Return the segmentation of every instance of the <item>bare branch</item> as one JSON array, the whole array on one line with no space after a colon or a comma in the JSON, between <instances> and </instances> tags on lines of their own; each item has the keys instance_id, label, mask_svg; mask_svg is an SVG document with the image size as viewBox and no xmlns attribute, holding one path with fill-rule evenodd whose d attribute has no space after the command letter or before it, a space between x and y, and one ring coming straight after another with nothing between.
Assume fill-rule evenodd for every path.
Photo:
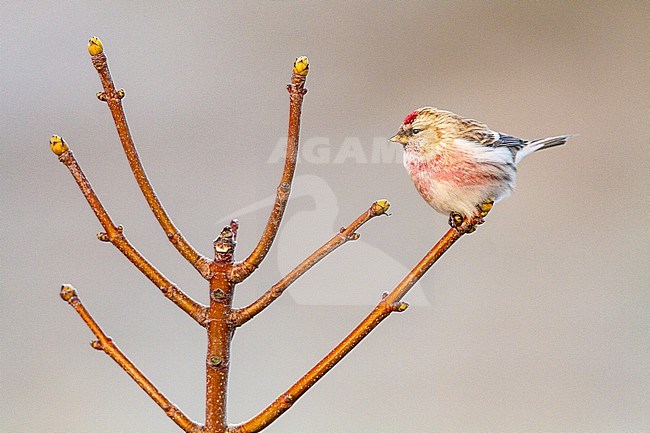
<instances>
[{"instance_id":1,"label":"bare branch","mask_svg":"<svg viewBox=\"0 0 650 433\"><path fill-rule=\"evenodd\" d=\"M304 86L309 67L307 57L299 57L294 63L293 74L291 80L291 84L287 86L290 96L289 120L285 163L281 181L277 189L275 202L263 234L255 248L244 261L235 264L229 276L234 283L240 283L256 270L267 254L275 238L283 216L289 196L296 165L298 150L301 110L303 98L307 91Z\"/></svg>"},{"instance_id":2,"label":"bare branch","mask_svg":"<svg viewBox=\"0 0 650 433\"><path fill-rule=\"evenodd\" d=\"M351 240L355 240L360 236L356 232L361 226L374 217L381 215L386 214L390 206L388 200L377 200L373 205L346 228L341 228L341 231L334 236L326 243L320 247L259 298L251 304L243 308L235 310L231 313L231 321L237 326L241 326L262 311L278 298L291 284L321 260L340 246Z\"/></svg>"},{"instance_id":3,"label":"bare branch","mask_svg":"<svg viewBox=\"0 0 650 433\"><path fill-rule=\"evenodd\" d=\"M98 41L99 45L89 45L89 51L92 56L92 62L99 74L104 90L96 95L100 100L106 102L111 112L121 142L132 171L139 186L148 204L170 241L185 259L196 268L204 278L209 279L209 260L198 253L183 236L170 219L149 181L141 162L133 141L127 122L121 101L125 94L123 89L116 90L107 65L107 59L98 38L92 38Z\"/></svg>"},{"instance_id":4,"label":"bare branch","mask_svg":"<svg viewBox=\"0 0 650 433\"><path fill-rule=\"evenodd\" d=\"M397 286L389 293L384 295L379 303L365 319L327 355L293 385L266 408L250 420L238 425L229 427L229 433L256 433L268 426L293 405L293 403L305 393L330 370L391 313L395 311L401 312L407 308L408 304L401 302L402 298L438 259L464 234L472 230L474 226L482 221L481 215L477 214L472 218L465 221L459 229L450 228L447 232Z\"/></svg>"},{"instance_id":5,"label":"bare branch","mask_svg":"<svg viewBox=\"0 0 650 433\"><path fill-rule=\"evenodd\" d=\"M105 231L98 234L99 240L112 243L128 260L160 289L163 294L200 324L205 327L206 313L206 307L198 303L185 294L182 290L169 280L132 246L124 235L122 226L116 226L100 201L78 163L72 152L68 147L64 140L54 135L51 139L51 146L54 152L59 155L59 160L69 169L80 189Z\"/></svg>"},{"instance_id":6,"label":"bare branch","mask_svg":"<svg viewBox=\"0 0 650 433\"><path fill-rule=\"evenodd\" d=\"M69 285L63 285L61 291L61 297L72 306L97 338L92 344L93 348L104 351L110 357L133 379L165 413L173 421L184 431L188 433L199 433L202 427L188 417L156 388L144 375L120 350L110 337L105 334L83 305L78 297L75 288Z\"/></svg>"}]
</instances>

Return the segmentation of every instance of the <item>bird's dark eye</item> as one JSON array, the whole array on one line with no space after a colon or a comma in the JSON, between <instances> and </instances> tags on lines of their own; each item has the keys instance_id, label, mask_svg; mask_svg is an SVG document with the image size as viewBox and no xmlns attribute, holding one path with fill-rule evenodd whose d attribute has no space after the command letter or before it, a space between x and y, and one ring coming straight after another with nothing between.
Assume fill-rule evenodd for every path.
<instances>
[{"instance_id":1,"label":"bird's dark eye","mask_svg":"<svg viewBox=\"0 0 650 433\"><path fill-rule=\"evenodd\" d=\"M415 128L412 129L412 134L415 134L413 135L420 133L421 131L421 129Z\"/></svg>"}]
</instances>

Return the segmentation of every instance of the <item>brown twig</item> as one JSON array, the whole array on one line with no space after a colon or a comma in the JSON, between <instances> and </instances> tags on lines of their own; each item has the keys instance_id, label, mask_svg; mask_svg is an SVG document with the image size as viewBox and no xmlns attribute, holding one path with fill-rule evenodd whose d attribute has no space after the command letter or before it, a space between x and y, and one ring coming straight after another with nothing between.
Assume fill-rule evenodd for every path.
<instances>
[{"instance_id":1,"label":"brown twig","mask_svg":"<svg viewBox=\"0 0 650 433\"><path fill-rule=\"evenodd\" d=\"M75 288L69 285L63 285L61 289L61 297L72 306L97 338L92 344L93 348L104 351L110 357L133 379L165 413L174 422L184 431L188 433L199 433L202 427L188 417L156 388L144 375L120 350L110 337L105 334L83 305L78 297Z\"/></svg>"},{"instance_id":2,"label":"brown twig","mask_svg":"<svg viewBox=\"0 0 650 433\"><path fill-rule=\"evenodd\" d=\"M287 87L291 96L288 147L285 168L273 211L261 240L249 257L243 262L234 265L234 254L239 226L236 220L231 221L230 225L224 228L214 243L215 259L211 262L209 271L210 291L210 303L207 313L208 348L206 358L206 417L204 433L222 433L227 430L226 407L228 376L230 361L230 346L236 326L231 319L233 297L235 284L250 275L265 256L277 231L288 197L296 162L301 102L305 92L303 87L308 69L308 62L305 57L296 59L293 69L292 84Z\"/></svg>"},{"instance_id":3,"label":"brown twig","mask_svg":"<svg viewBox=\"0 0 650 433\"><path fill-rule=\"evenodd\" d=\"M248 306L231 311L231 319L236 326L241 326L262 311L278 298L291 284L321 260L340 246L351 240L355 240L360 236L356 232L361 226L374 217L381 215L386 214L390 206L387 200L377 200L373 205L346 228L343 228L326 243L319 248L303 261L259 298Z\"/></svg>"},{"instance_id":4,"label":"brown twig","mask_svg":"<svg viewBox=\"0 0 650 433\"><path fill-rule=\"evenodd\" d=\"M290 98L289 120L285 163L281 181L277 189L275 202L264 231L257 245L248 257L243 261L235 264L230 272L229 277L235 284L242 281L255 271L267 254L274 240L280 225L286 206L289 197L297 160L301 112L303 98L307 91L304 86L309 67L307 57L299 57L294 64L293 74L291 80L291 84L287 86Z\"/></svg>"},{"instance_id":5,"label":"brown twig","mask_svg":"<svg viewBox=\"0 0 650 433\"><path fill-rule=\"evenodd\" d=\"M210 286L210 303L207 322L208 344L206 359L206 417L204 433L223 433L227 427L226 413L227 405L227 390L230 361L230 347L235 328L229 319L232 309L232 303L235 285L227 277L228 270L232 267L235 250L238 227L237 220L232 220L229 226L224 227L220 234L214 242L215 259L212 263Z\"/></svg>"},{"instance_id":6,"label":"brown twig","mask_svg":"<svg viewBox=\"0 0 650 433\"><path fill-rule=\"evenodd\" d=\"M293 403L305 393L330 370L391 313L404 311L409 305L400 301L404 296L438 259L464 234L481 222L481 218L478 214L468 220L458 229L450 228L447 232L409 273L391 292L384 295L379 303L365 319L327 355L285 392L257 415L244 423L229 427L229 433L256 433L268 426L293 405Z\"/></svg>"},{"instance_id":7,"label":"brown twig","mask_svg":"<svg viewBox=\"0 0 650 433\"><path fill-rule=\"evenodd\" d=\"M163 294L200 324L205 326L206 307L193 300L169 280L132 246L124 235L122 226L116 226L100 201L73 154L63 139L57 136L52 136L50 143L53 151L59 155L59 160L69 169L80 189L105 231L97 235L101 241L112 243L128 260L160 289Z\"/></svg>"},{"instance_id":8,"label":"brown twig","mask_svg":"<svg viewBox=\"0 0 650 433\"><path fill-rule=\"evenodd\" d=\"M149 181L138 154L131 135L121 101L125 94L123 89L116 90L108 67L107 60L99 39L94 38L90 41L96 40L96 45L89 45L89 51L92 56L92 62L99 74L104 90L97 94L98 99L107 103L115 123L120 140L122 144L131 169L140 188L148 204L169 240L185 259L196 268L204 278L209 279L209 260L198 253L188 242L174 224L166 212Z\"/></svg>"}]
</instances>

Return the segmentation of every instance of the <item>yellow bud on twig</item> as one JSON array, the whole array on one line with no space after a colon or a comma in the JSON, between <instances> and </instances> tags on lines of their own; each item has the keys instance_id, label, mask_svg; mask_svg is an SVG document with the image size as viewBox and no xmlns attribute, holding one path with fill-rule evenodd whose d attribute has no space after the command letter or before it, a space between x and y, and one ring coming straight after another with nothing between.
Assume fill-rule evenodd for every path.
<instances>
[{"instance_id":1,"label":"yellow bud on twig","mask_svg":"<svg viewBox=\"0 0 650 433\"><path fill-rule=\"evenodd\" d=\"M399 302L397 306L396 312L402 312L406 310L409 306L409 304L405 302Z\"/></svg>"},{"instance_id":2,"label":"yellow bud on twig","mask_svg":"<svg viewBox=\"0 0 650 433\"><path fill-rule=\"evenodd\" d=\"M305 56L300 56L295 60L293 68L293 74L304 76L308 76L307 75L309 71L309 62L307 57Z\"/></svg>"},{"instance_id":3,"label":"yellow bud on twig","mask_svg":"<svg viewBox=\"0 0 650 433\"><path fill-rule=\"evenodd\" d=\"M64 284L61 288L61 290L60 294L63 300L67 302L73 297L76 296L76 291L74 287L68 284Z\"/></svg>"},{"instance_id":4,"label":"yellow bud on twig","mask_svg":"<svg viewBox=\"0 0 650 433\"><path fill-rule=\"evenodd\" d=\"M88 45L88 50L91 55L97 55L103 52L103 45L101 41L98 37L94 36L89 40Z\"/></svg>"},{"instance_id":5,"label":"yellow bud on twig","mask_svg":"<svg viewBox=\"0 0 650 433\"><path fill-rule=\"evenodd\" d=\"M67 145L63 139L57 135L52 135L50 141L51 150L57 155L59 156L61 155L68 150L68 146Z\"/></svg>"},{"instance_id":6,"label":"yellow bud on twig","mask_svg":"<svg viewBox=\"0 0 650 433\"><path fill-rule=\"evenodd\" d=\"M384 199L379 199L381 200L377 200L374 204L375 211L378 215L385 214L386 214L390 207L390 205L389 201Z\"/></svg>"}]
</instances>

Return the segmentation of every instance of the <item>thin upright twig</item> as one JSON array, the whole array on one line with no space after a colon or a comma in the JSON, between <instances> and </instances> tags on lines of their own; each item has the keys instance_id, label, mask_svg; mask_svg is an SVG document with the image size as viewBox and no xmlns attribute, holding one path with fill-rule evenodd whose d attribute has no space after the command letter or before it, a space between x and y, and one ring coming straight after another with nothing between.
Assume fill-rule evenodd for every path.
<instances>
[{"instance_id":1,"label":"thin upright twig","mask_svg":"<svg viewBox=\"0 0 650 433\"><path fill-rule=\"evenodd\" d=\"M371 219L377 216L386 214L390 206L387 200L378 200L365 212L361 215L347 227L342 229L327 242L315 251L283 278L275 284L259 298L248 306L231 311L231 319L236 326L240 326L250 320L262 311L278 298L291 284L325 257L336 249L350 240L355 240L360 236L356 232L361 226Z\"/></svg>"},{"instance_id":2,"label":"thin upright twig","mask_svg":"<svg viewBox=\"0 0 650 433\"><path fill-rule=\"evenodd\" d=\"M115 123L120 140L122 144L131 169L140 188L149 206L169 240L185 259L196 268L204 278L209 279L209 260L197 252L189 243L171 220L157 196L149 181L134 144L127 122L121 101L125 94L123 89L116 90L115 86L110 74L106 56L103 52L103 47L98 38L92 38L89 45L89 51L92 56L92 62L99 74L104 90L97 94L98 99L107 103Z\"/></svg>"},{"instance_id":3,"label":"thin upright twig","mask_svg":"<svg viewBox=\"0 0 650 433\"><path fill-rule=\"evenodd\" d=\"M244 261L234 264L229 277L235 284L242 281L255 271L266 256L274 240L280 225L290 193L292 181L294 176L298 152L301 110L303 98L307 91L304 86L309 69L309 65L306 57L300 57L295 61L291 83L287 88L290 98L289 120L285 164L280 183L277 189L275 202L262 236L253 251Z\"/></svg>"},{"instance_id":4,"label":"thin upright twig","mask_svg":"<svg viewBox=\"0 0 650 433\"><path fill-rule=\"evenodd\" d=\"M153 385L144 375L124 354L111 339L103 331L83 305L78 297L75 289L70 285L63 285L60 293L63 300L69 303L75 310L97 338L92 344L93 348L104 351L110 357L133 379L165 413L174 422L184 431L188 433L199 433L202 427L188 417Z\"/></svg>"},{"instance_id":5,"label":"thin upright twig","mask_svg":"<svg viewBox=\"0 0 650 433\"><path fill-rule=\"evenodd\" d=\"M160 289L163 294L200 324L205 326L206 307L195 301L187 295L175 284L168 279L156 268L134 247L130 243L124 235L123 227L115 225L96 194L73 154L64 140L58 136L52 136L50 143L53 151L59 156L59 160L68 168L94 213L105 231L98 234L98 239L112 244L139 270Z\"/></svg>"},{"instance_id":6,"label":"thin upright twig","mask_svg":"<svg viewBox=\"0 0 650 433\"><path fill-rule=\"evenodd\" d=\"M464 222L459 229L450 228L446 233L423 258L390 293L384 294L383 298L367 317L327 355L293 385L257 415L244 423L229 427L229 433L256 433L265 428L291 407L295 401L303 395L319 380L328 372L364 338L386 318L393 312L401 312L407 308L408 304L401 302L402 298L439 258L464 234L481 222L482 218L478 214Z\"/></svg>"}]
</instances>

